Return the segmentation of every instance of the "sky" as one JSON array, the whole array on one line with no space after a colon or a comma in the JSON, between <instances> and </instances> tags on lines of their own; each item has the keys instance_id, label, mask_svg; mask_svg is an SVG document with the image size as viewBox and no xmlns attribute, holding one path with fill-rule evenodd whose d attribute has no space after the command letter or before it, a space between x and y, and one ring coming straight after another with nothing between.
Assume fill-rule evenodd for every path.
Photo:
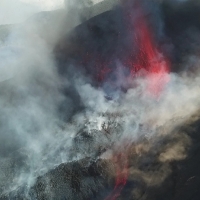
<instances>
[{"instance_id":1,"label":"sky","mask_svg":"<svg viewBox=\"0 0 200 200\"><path fill-rule=\"evenodd\" d=\"M0 0L0 24L9 24L18 23L22 22L28 18L32 15L40 11L47 10L53 10L64 7L64 0ZM95 3L102 1L103 0L93 0L94 4Z\"/></svg>"},{"instance_id":2,"label":"sky","mask_svg":"<svg viewBox=\"0 0 200 200\"><path fill-rule=\"evenodd\" d=\"M64 6L64 0L0 0L0 24L9 24L18 23L22 22L28 18L32 15L40 11L45 10L52 10L60 8Z\"/></svg>"}]
</instances>

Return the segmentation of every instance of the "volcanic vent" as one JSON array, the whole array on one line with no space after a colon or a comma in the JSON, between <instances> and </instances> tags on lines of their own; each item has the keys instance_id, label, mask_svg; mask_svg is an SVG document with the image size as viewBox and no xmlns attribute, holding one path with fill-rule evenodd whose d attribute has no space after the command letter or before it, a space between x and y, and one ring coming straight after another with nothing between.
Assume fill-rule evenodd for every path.
<instances>
[{"instance_id":1,"label":"volcanic vent","mask_svg":"<svg viewBox=\"0 0 200 200\"><path fill-rule=\"evenodd\" d=\"M15 72L15 76L1 82L1 104L2 115L0 119L1 125L1 133L0 185L0 199L57 199L84 199L114 200L121 199L160 200L177 199L186 200L199 199L200 195L198 189L200 185L199 168L199 109L200 105L199 76L199 46L200 24L197 11L200 5L197 1L166 1L124 0L116 2L108 0L95 5L90 9L87 4L69 1L67 13L57 11L53 14L43 13L23 25L8 37L7 44L14 40L20 40L12 46L3 47L0 57ZM104 3L109 6L102 13L98 11L104 8ZM80 21L77 8L81 7L80 17L84 22ZM76 27L69 31L64 30L67 26ZM183 23L181 19L190 19ZM16 68L21 70L16 74Z\"/></svg>"}]
</instances>

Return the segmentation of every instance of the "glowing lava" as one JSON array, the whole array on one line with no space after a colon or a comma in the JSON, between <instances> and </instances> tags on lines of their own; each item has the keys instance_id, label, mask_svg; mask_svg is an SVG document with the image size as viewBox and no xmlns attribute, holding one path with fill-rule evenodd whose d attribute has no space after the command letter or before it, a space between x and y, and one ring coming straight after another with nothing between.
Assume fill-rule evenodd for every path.
<instances>
[{"instance_id":1,"label":"glowing lava","mask_svg":"<svg viewBox=\"0 0 200 200\"><path fill-rule=\"evenodd\" d=\"M126 61L125 67L129 67L131 74L130 76L135 77L144 77L147 82L147 86L146 91L155 97L159 96L163 90L165 86L169 80L169 72L170 68L169 66L169 62L157 48L153 39L153 36L147 24L146 19L142 10L140 1L134 1L134 10L137 10L138 16L133 19L131 13L132 9L129 10L128 15L128 19L129 27L135 31L135 37L133 41L137 43L138 51L136 58ZM127 151L116 154L114 157L114 159L116 166L116 177L114 190L112 192L105 200L115 200L120 194L123 188L126 184L128 176L128 160ZM141 71L145 71L145 73L141 73Z\"/></svg>"},{"instance_id":2,"label":"glowing lava","mask_svg":"<svg viewBox=\"0 0 200 200\"><path fill-rule=\"evenodd\" d=\"M169 70L170 72L169 62L157 48L153 39L153 35L152 35L147 23L146 19L142 11L141 4L138 0L135 3L135 8L139 14L136 19L130 19L132 23L135 30L135 38L136 44L138 48L138 53L136 58L136 62L132 62L131 68L131 72L132 76L140 76L140 70L142 69L146 71L145 79L147 80L147 91L151 94L158 96L162 91L169 80Z\"/></svg>"},{"instance_id":3,"label":"glowing lava","mask_svg":"<svg viewBox=\"0 0 200 200\"><path fill-rule=\"evenodd\" d=\"M117 154L113 156L113 161L115 164L116 169L116 173L115 186L112 192L105 200L115 200L120 194L123 188L126 184L128 176L128 158L126 153L124 152L120 152L122 153L117 153Z\"/></svg>"}]
</instances>

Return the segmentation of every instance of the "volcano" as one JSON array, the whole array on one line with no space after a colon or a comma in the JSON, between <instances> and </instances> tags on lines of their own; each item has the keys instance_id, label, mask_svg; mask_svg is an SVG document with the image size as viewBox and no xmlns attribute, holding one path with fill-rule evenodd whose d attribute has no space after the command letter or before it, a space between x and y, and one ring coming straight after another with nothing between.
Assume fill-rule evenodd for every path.
<instances>
[{"instance_id":1,"label":"volcano","mask_svg":"<svg viewBox=\"0 0 200 200\"><path fill-rule=\"evenodd\" d=\"M20 57L16 59L20 61L17 67L25 63L25 67L14 77L0 83L1 93L0 102L2 113L0 120L1 128L0 179L0 199L33 199L104 200L136 199L143 200L196 200L200 198L200 193L198 189L200 185L199 159L200 143L199 86L199 69L198 71L200 26L199 15L200 3L196 0L182 2L178 1L145 1L131 0L114 2L107 0L95 5L91 8L84 7L80 13L81 21L70 21L64 11L46 12L34 17L33 27L39 23L39 33L29 27L22 33L22 39L27 34L32 40L20 40L27 48L22 47L19 51ZM55 29L51 19L62 19L62 26L59 30ZM2 50L1 58L12 56L12 50ZM68 32L64 29L68 24L73 28ZM72 7L70 13L77 11L76 7ZM54 34L60 36L53 42ZM34 52L34 42L39 44ZM17 62L13 59L9 66Z\"/></svg>"}]
</instances>

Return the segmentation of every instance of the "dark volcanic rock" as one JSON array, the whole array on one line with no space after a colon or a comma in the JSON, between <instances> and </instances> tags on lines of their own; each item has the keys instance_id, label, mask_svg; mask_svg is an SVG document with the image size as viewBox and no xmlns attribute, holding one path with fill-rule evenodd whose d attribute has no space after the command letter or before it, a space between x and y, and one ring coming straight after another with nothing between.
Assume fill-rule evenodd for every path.
<instances>
[{"instance_id":1,"label":"dark volcanic rock","mask_svg":"<svg viewBox=\"0 0 200 200\"><path fill-rule=\"evenodd\" d=\"M33 187L29 188L23 187L15 191L1 197L0 199L31 199L46 200L53 199L61 200L65 199L70 200L83 199L81 200L97 199L101 199L105 198L112 189L114 185L114 167L109 161L103 160L98 160L95 162L90 162L90 158L63 164L50 171L46 174L44 176L38 177Z\"/></svg>"}]
</instances>

